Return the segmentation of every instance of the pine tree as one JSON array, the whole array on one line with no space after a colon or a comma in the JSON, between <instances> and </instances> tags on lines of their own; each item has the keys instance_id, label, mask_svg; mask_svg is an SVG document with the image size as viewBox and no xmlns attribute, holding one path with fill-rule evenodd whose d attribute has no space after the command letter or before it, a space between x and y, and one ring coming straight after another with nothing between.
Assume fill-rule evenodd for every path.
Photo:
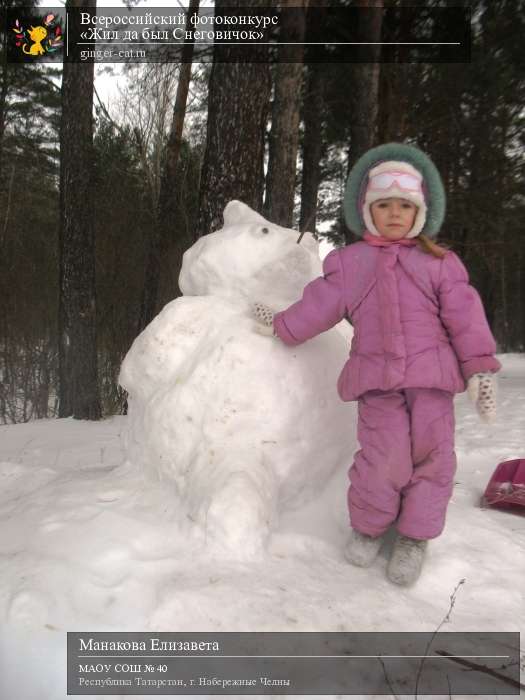
<instances>
[{"instance_id":1,"label":"pine tree","mask_svg":"<svg viewBox=\"0 0 525 700\"><path fill-rule=\"evenodd\" d=\"M94 161L93 138L93 100L94 66L93 62L77 63L66 61L64 65L62 85L61 153L60 176L60 283L59 312L59 357L60 379L59 387L60 417L72 416L79 419L98 420L101 416L97 367L95 261L95 248L93 214L93 171ZM76 0L67 1L66 9L81 7ZM95 0L85 0L82 6L96 8ZM70 23L79 22L78 13L71 13Z\"/></svg>"},{"instance_id":2,"label":"pine tree","mask_svg":"<svg viewBox=\"0 0 525 700\"><path fill-rule=\"evenodd\" d=\"M5 42L6 34L0 33L0 194L0 422L17 422L46 417L53 412L57 370L56 326L58 211L58 126L60 110L59 72L51 66L33 63L15 64L8 63ZM3 6L16 7L22 3L10 2Z\"/></svg>"},{"instance_id":3,"label":"pine tree","mask_svg":"<svg viewBox=\"0 0 525 700\"><path fill-rule=\"evenodd\" d=\"M305 26L308 1L303 0L292 7L285 7L280 21L278 62L274 67L274 96L272 106L272 123L269 141L269 155L264 213L268 219L282 226L289 227L293 226L294 201L299 131L300 108L303 97L303 70ZM294 42L298 45L287 45Z\"/></svg>"},{"instance_id":4,"label":"pine tree","mask_svg":"<svg viewBox=\"0 0 525 700\"><path fill-rule=\"evenodd\" d=\"M264 176L263 172L264 140L270 93L269 65L263 61L268 49L262 45L259 49L260 62L241 62L235 59L238 54L238 48L214 45L214 58L209 85L207 133L199 197L199 218L197 224L197 233L200 237L221 226L223 209L231 199L239 199L258 211L262 210ZM232 8L242 8L244 13L251 7L265 6L261 0L251 0L247 3L239 0L217 0L215 7L216 14Z\"/></svg>"}]
</instances>

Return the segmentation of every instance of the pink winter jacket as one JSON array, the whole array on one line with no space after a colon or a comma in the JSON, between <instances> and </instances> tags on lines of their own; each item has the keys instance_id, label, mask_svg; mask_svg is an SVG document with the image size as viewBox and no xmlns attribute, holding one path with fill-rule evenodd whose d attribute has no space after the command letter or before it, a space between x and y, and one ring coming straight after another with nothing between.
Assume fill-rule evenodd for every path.
<instances>
[{"instance_id":1,"label":"pink winter jacket","mask_svg":"<svg viewBox=\"0 0 525 700\"><path fill-rule=\"evenodd\" d=\"M406 388L437 388L454 393L464 391L466 379L478 372L496 372L502 367L494 356L496 345L490 330L479 295L469 284L467 272L458 257L450 250L442 260L423 252L417 246L407 247L397 244L384 247L372 246L365 242L360 242L329 252L323 263L324 275L314 280L305 287L301 300L274 316L274 331L286 345L297 345L332 327L347 316L355 329L349 357L338 380L338 392L343 401L353 401L369 390L392 390Z\"/></svg>"}]
</instances>

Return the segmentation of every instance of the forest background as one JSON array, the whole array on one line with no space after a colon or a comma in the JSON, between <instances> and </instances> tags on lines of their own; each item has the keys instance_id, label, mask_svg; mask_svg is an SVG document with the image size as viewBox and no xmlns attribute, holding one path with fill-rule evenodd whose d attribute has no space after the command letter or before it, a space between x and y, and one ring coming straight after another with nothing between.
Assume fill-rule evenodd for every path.
<instances>
[{"instance_id":1,"label":"forest background","mask_svg":"<svg viewBox=\"0 0 525 700\"><path fill-rule=\"evenodd\" d=\"M357 158L370 146L393 140L414 143L430 154L442 174L448 197L447 215L440 239L461 255L482 298L501 352L525 351L525 257L522 228L525 209L523 190L525 77L522 38L525 34L525 0L454 2L472 8L472 50L470 63L405 63L401 47L395 63L308 63L292 46L279 63L191 62L192 44L184 47L191 59L181 64L135 64L124 67L129 80L119 108L110 112L93 89L93 64L66 64L62 67L8 63L4 34L0 59L0 424L57 416L95 419L126 410L126 397L116 382L120 364L135 337L165 304L181 294L177 283L183 252L200 237L220 227L222 210L229 199L241 199L277 224L318 232L339 244L354 240L343 224L341 205L348 171ZM346 5L378 10L368 14L366 31L372 41L385 36L380 17L382 1L342 0ZM295 2L304 18L280 29L291 41L312 31L308 0ZM216 12L223 6L256 7L275 3L252 0L215 1ZM422 8L448 5L434 0L415 3ZM18 6L15 0L2 0L3 5ZM392 1L383 4L397 8L404 3Z\"/></svg>"}]
</instances>

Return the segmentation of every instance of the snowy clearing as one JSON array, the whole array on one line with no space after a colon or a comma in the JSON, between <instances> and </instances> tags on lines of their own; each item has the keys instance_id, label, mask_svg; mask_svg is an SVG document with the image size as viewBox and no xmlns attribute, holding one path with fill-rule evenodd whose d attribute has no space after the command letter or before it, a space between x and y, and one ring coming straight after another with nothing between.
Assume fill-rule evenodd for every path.
<instances>
[{"instance_id":1,"label":"snowy clearing","mask_svg":"<svg viewBox=\"0 0 525 700\"><path fill-rule=\"evenodd\" d=\"M1 570L0 695L25 700L58 700L66 697L66 631L433 631L449 608L449 597L459 580L465 577L446 631L521 631L524 626L522 586L525 557L525 518L505 512L479 509L479 499L493 470L500 461L525 455L525 355L503 355L500 377L500 412L495 424L481 424L464 394L457 397L457 482L444 534L432 543L423 574L414 589L397 589L383 577L388 547L369 571L352 568L344 561L343 548L348 532L346 505L346 470L352 455L315 499L296 510L281 513L266 554L259 561L239 562L209 555L204 543L191 545L177 519L168 485L146 482L141 474L122 465L120 437L128 418L118 416L100 423L77 422L71 419L42 421L0 428L1 520L0 538Z\"/></svg>"}]
</instances>

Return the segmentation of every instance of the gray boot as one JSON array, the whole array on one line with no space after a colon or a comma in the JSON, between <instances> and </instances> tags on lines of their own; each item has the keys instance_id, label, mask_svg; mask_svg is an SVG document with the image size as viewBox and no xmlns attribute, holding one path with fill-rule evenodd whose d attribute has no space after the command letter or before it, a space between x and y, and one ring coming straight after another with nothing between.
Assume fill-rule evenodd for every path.
<instances>
[{"instance_id":1,"label":"gray boot","mask_svg":"<svg viewBox=\"0 0 525 700\"><path fill-rule=\"evenodd\" d=\"M377 557L383 541L383 536L373 537L362 533L356 530L353 530L345 550L346 559L353 565L365 568L370 566Z\"/></svg>"},{"instance_id":2,"label":"gray boot","mask_svg":"<svg viewBox=\"0 0 525 700\"><path fill-rule=\"evenodd\" d=\"M387 577L394 583L401 586L409 586L416 582L421 572L428 540L417 540L398 534L390 559L387 569Z\"/></svg>"}]
</instances>

